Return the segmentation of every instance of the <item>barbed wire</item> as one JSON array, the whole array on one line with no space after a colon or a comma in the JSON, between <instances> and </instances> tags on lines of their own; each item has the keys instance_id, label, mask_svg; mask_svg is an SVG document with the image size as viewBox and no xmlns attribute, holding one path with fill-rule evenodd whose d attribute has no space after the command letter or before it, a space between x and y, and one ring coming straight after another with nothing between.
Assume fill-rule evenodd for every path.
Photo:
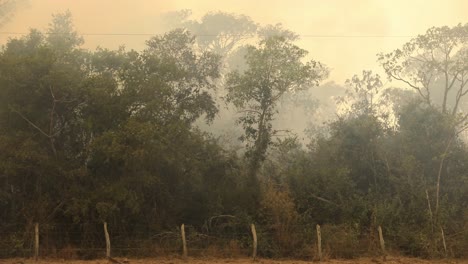
<instances>
[{"instance_id":1,"label":"barbed wire","mask_svg":"<svg viewBox=\"0 0 468 264\"><path fill-rule=\"evenodd\" d=\"M168 254L182 255L182 240L177 226L170 231L160 232L128 231L114 230L110 227L109 232L111 237L112 251L115 256L168 256ZM186 231L186 238L188 245L188 251L194 256L250 256L252 249L252 235L247 228L244 232L237 230L215 230L207 231L188 225ZM104 257L106 248L103 234L94 228L91 236L87 236L82 232L74 230L66 231L68 227L77 225L72 223L60 223L64 230L47 228L39 229L41 238L40 251L42 256L58 256L70 254L74 256L85 256ZM358 256L366 256L379 253L378 241L371 237L358 233L344 233L334 234L333 229L327 230L327 225L322 225L322 247L326 255L335 257ZM5 223L0 229L0 258L9 257L31 257L34 252L33 231L24 229L26 225L18 223ZM293 239L296 246L292 247L290 255L296 257L315 257L316 239L314 230L305 229L301 230L295 229L283 234ZM270 226L260 226L257 235L259 239L259 252L265 256L279 250L285 245L275 230L271 230ZM417 249L398 244L405 240L402 233L397 234L387 234L386 240L389 251L412 256L419 254ZM297 224L296 227L311 227L305 224ZM13 225L19 230L11 230ZM468 230L461 230L460 233L466 233ZM100 221L94 224L102 224Z\"/></svg>"}]
</instances>

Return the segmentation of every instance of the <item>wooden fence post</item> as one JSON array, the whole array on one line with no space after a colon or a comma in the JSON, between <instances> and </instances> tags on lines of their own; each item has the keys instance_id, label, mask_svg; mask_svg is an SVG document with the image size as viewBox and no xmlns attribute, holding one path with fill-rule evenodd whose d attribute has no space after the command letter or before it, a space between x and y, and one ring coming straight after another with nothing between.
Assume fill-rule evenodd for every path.
<instances>
[{"instance_id":1,"label":"wooden fence post","mask_svg":"<svg viewBox=\"0 0 468 264\"><path fill-rule=\"evenodd\" d=\"M322 253L321 236L321 229L319 224L316 225L317 235L317 245L319 261L322 261Z\"/></svg>"},{"instance_id":2,"label":"wooden fence post","mask_svg":"<svg viewBox=\"0 0 468 264\"><path fill-rule=\"evenodd\" d=\"M254 224L251 224L251 230L253 238L253 251L252 255L254 261L255 260L257 255L257 238L256 229Z\"/></svg>"},{"instance_id":3,"label":"wooden fence post","mask_svg":"<svg viewBox=\"0 0 468 264\"><path fill-rule=\"evenodd\" d=\"M107 227L107 222L104 222L104 229L106 244L106 257L109 258L111 257L111 248L110 239Z\"/></svg>"},{"instance_id":4,"label":"wooden fence post","mask_svg":"<svg viewBox=\"0 0 468 264\"><path fill-rule=\"evenodd\" d=\"M39 253L39 224L37 223L35 223L35 240L34 255L35 261L38 261Z\"/></svg>"},{"instance_id":5,"label":"wooden fence post","mask_svg":"<svg viewBox=\"0 0 468 264\"><path fill-rule=\"evenodd\" d=\"M387 255L386 253L385 244L384 240L381 226L379 224L378 229L379 236L381 251L382 251L383 261L386 261L386 255Z\"/></svg>"},{"instance_id":6,"label":"wooden fence post","mask_svg":"<svg viewBox=\"0 0 468 264\"><path fill-rule=\"evenodd\" d=\"M181 226L181 234L183 246L183 257L186 258L187 258L188 252L187 253L187 248L185 232L185 226L183 223Z\"/></svg>"}]
</instances>

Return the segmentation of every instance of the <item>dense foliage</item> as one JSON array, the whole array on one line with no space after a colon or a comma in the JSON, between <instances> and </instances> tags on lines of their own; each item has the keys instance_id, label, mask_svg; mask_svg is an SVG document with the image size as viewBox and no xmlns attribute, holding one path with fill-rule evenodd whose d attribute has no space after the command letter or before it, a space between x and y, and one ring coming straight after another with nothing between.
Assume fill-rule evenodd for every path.
<instances>
[{"instance_id":1,"label":"dense foliage","mask_svg":"<svg viewBox=\"0 0 468 264\"><path fill-rule=\"evenodd\" d=\"M466 124L462 109L466 83L467 39L459 36L468 25L430 30L405 46L404 50L381 56L380 60L390 77L412 83L416 92L395 89L384 91L379 76L368 71L347 81L347 95L339 100L344 110L305 146L289 133L281 133L273 127L280 99L317 85L327 76L328 69L317 61L302 62L307 52L292 43L298 37L279 26L269 26L258 31L259 44L242 48L245 56L244 66L225 75L222 68L226 57L221 53L232 51L240 39L227 39L227 45L220 44L233 33L220 25L224 18L231 22L244 21L239 30L242 34L255 32L257 26L248 17L212 12L200 22L189 24L201 32L218 32L209 39L199 40L186 29L178 29L149 39L144 51L99 49L92 51L81 49L83 39L74 31L70 13L55 15L47 32L33 30L26 36L10 40L0 51L0 232L0 256L30 254L34 223L40 223L43 255L68 250L81 257L96 257L103 246L102 223L108 222L114 243L128 249L120 254L152 254L156 244L169 247L172 242L179 246L177 228L182 223L189 225L190 244L218 236L215 244L225 243L229 252L250 247L249 223L257 223L260 255L271 257L310 257L315 255L315 224L322 224L325 250L329 256L346 257L377 253L377 226L383 226L389 250L398 253L423 257L468 256L468 151L463 137ZM220 143L220 139L198 128L197 122L210 123L216 119L219 108L216 89L226 89L226 103L240 111L238 125L244 129L243 149L233 149ZM453 62L438 65L414 57L411 53L430 54L435 49L447 49L446 41L455 52ZM440 106L430 96L430 91L442 82L445 96ZM407 63L408 59L418 61L422 65ZM430 71L434 79L423 79ZM450 42L448 32L453 32L454 41ZM208 28L212 22L219 28ZM131 248L144 248L143 253ZM451 87L458 87L455 95Z\"/></svg>"}]
</instances>

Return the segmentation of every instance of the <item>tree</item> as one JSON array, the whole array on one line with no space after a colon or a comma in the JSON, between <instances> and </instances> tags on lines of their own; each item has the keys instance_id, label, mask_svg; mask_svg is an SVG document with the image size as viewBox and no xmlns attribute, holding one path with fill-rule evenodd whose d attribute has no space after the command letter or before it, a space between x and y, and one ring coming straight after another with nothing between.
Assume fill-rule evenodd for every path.
<instances>
[{"instance_id":1,"label":"tree","mask_svg":"<svg viewBox=\"0 0 468 264\"><path fill-rule=\"evenodd\" d=\"M197 53L194 47L195 37L191 35L188 31L181 29L177 29L162 36L154 37L147 42L148 47L143 53L141 57L142 69L148 76L142 76L143 86L142 92L149 92L139 99L147 100L145 109L140 109L141 113L150 111L155 115L161 115L168 114L167 118L180 119L184 120L191 124L200 117L205 115L207 121L212 121L217 111L217 107L209 92L215 88L216 81L220 76L220 56L208 51ZM157 85L161 85L158 90L153 88ZM129 83L129 85L139 85L139 83ZM139 87L128 87L132 89L136 89Z\"/></svg>"},{"instance_id":2,"label":"tree","mask_svg":"<svg viewBox=\"0 0 468 264\"><path fill-rule=\"evenodd\" d=\"M424 254L439 255L445 254L441 244L442 239L440 230L450 225L458 225L459 218L455 216L459 203L453 202L461 197L456 198L450 193L456 188L464 189L463 176L456 172L465 166L462 161L465 158L462 153L466 152L463 142L456 136L448 146L446 140L454 135L453 120L450 115L444 114L434 105L429 105L420 98L412 99L400 109L397 121L398 131L386 139L382 147L391 184L398 193L399 198L405 206L401 209L404 213L401 220L410 223L411 219L422 229L409 232L411 228L406 231L402 226L398 232L404 232L410 237L417 238L428 245L429 249L420 248L419 242L412 245L403 242L402 246L411 247L420 252L430 251ZM441 178L443 183L444 191L440 188Z\"/></svg>"},{"instance_id":3,"label":"tree","mask_svg":"<svg viewBox=\"0 0 468 264\"><path fill-rule=\"evenodd\" d=\"M214 117L218 109L208 91L214 88L214 82L219 76L220 61L218 56L210 52L199 53L195 51L194 38L187 30L178 29L160 36L156 36L147 41L147 48L141 53L121 49L117 51L99 50L93 57L93 77L103 81L92 84L90 92L94 98L84 109L93 125L93 137L87 167L92 179L90 191L98 188L98 192L84 193L85 197L93 197L92 202L100 205L97 213L100 219L108 219L116 215L141 221L146 225L157 219L153 214L157 210L160 214L156 227L161 228L168 226L181 216L191 202L206 203L202 192L198 192L204 171L209 170L212 163L202 164L199 159L208 155L217 156L218 149L211 147L207 136L191 127L196 120L204 116L209 123ZM201 212L196 215L186 217L198 222L206 215ZM148 217L137 220L137 214L143 210L148 210ZM113 89L96 92L96 88L102 87L108 83ZM206 149L207 155L196 156ZM220 158L213 158L213 162L222 162ZM110 117L99 112L113 113Z\"/></svg>"},{"instance_id":4,"label":"tree","mask_svg":"<svg viewBox=\"0 0 468 264\"><path fill-rule=\"evenodd\" d=\"M430 105L435 103L444 115L450 115L453 120L449 125L458 128L441 140L445 142L446 147L444 151L438 154L439 164L438 169L435 213L439 211L440 191L440 183L446 158L450 151L451 145L458 135L467 128L468 113L460 113L462 100L468 92L467 88L468 80L468 41L466 37L468 33L468 24L460 24L454 27L434 27L427 30L426 34L418 36L407 43L402 48L387 54L379 54L379 61L390 78L401 81L417 91L426 104ZM437 94L441 94L441 98L437 101Z\"/></svg>"},{"instance_id":5,"label":"tree","mask_svg":"<svg viewBox=\"0 0 468 264\"><path fill-rule=\"evenodd\" d=\"M84 237L92 237L82 246L91 248L96 240L92 238L100 221L109 221L114 216L121 216L122 222L114 222L116 227L128 220L158 229L170 226L181 219L200 224L210 215L233 211L235 206L221 193L208 190L205 186L211 186L214 191L227 182L235 183L236 157L230 154L226 154L210 136L193 128L194 121L203 117L210 123L218 109L209 93L219 75L220 57L210 52L200 53L196 48L194 37L184 30L176 30L165 35L153 37L147 42L148 46L143 52L127 51L123 48L115 51L102 49L92 52L80 49L82 39L74 30L70 12L54 16L46 35L36 30L21 38L10 40L0 54L0 145L2 149L0 156L0 210L3 221L24 224L26 233L34 222L40 222L44 233L61 228L65 237L59 237L50 232L48 242L63 246L64 241L71 237L77 241ZM133 228L128 232L132 237L146 231L150 229ZM81 225L86 226L81 234L68 233ZM70 226L60 227L56 223L70 222ZM189 208L197 208L197 212L187 213ZM148 217L140 217L144 209ZM154 217L156 209L159 217Z\"/></svg>"},{"instance_id":6,"label":"tree","mask_svg":"<svg viewBox=\"0 0 468 264\"><path fill-rule=\"evenodd\" d=\"M274 25L267 25L262 27L258 29L258 33L257 33L260 39L267 39L273 37L282 37L290 41L294 41L299 39L299 35L294 32L284 28L283 27L282 23L278 23Z\"/></svg>"},{"instance_id":7,"label":"tree","mask_svg":"<svg viewBox=\"0 0 468 264\"><path fill-rule=\"evenodd\" d=\"M199 46L203 50L210 51L225 57L237 47L244 40L254 37L257 29L257 24L253 22L251 18L245 15L238 15L233 13L217 12L210 12L204 15L199 21L189 19L191 12L190 10L180 10L182 11L172 12L164 16L164 20L174 27L180 27L188 30L195 35Z\"/></svg>"},{"instance_id":8,"label":"tree","mask_svg":"<svg viewBox=\"0 0 468 264\"><path fill-rule=\"evenodd\" d=\"M72 15L70 11L66 11L68 12L53 15L52 21L49 25L49 29L47 31L47 41L56 52L60 52L62 53L67 52L71 52L80 47L84 42L83 38L75 31L72 19Z\"/></svg>"},{"instance_id":9,"label":"tree","mask_svg":"<svg viewBox=\"0 0 468 264\"><path fill-rule=\"evenodd\" d=\"M414 38L407 43L402 48L387 54L382 53L377 56L379 61L390 78L400 81L417 91L427 104L435 103L440 107L442 112L457 115L460 110L460 105L464 97L468 92L466 88L468 81L468 41L466 37L468 33L468 24L464 25L460 24L451 28L446 26L442 27L434 27L427 30L426 34ZM466 114L460 122L464 122L468 117ZM437 98L440 93L442 98Z\"/></svg>"},{"instance_id":10,"label":"tree","mask_svg":"<svg viewBox=\"0 0 468 264\"><path fill-rule=\"evenodd\" d=\"M3 152L1 157L0 176L6 183L2 189L2 196L6 197L4 211L9 220L25 224L25 233L35 221L48 225L63 216L63 210L73 198L72 190L77 178L83 176L84 152L79 131L80 109L85 98L83 91L88 78L84 65L85 53L80 50L78 45L68 46L59 50L45 35L36 30L31 30L30 34L19 39L11 39L0 53L0 96L1 100L0 115L0 135ZM57 35L56 39L62 42L75 41L72 37L74 31L68 15L56 15L48 30L52 33L55 28L64 26L69 29L69 35Z\"/></svg>"},{"instance_id":11,"label":"tree","mask_svg":"<svg viewBox=\"0 0 468 264\"><path fill-rule=\"evenodd\" d=\"M255 175L261 163L265 158L266 151L277 131L273 130L271 122L274 118L277 103L285 93L292 93L309 88L316 85L327 76L328 70L320 63L312 60L306 63L300 61L306 56L307 52L293 44L286 38L277 36L262 40L258 47L250 46L246 58L249 69L241 73L235 71L230 73L227 80L227 87L228 91L227 100L235 105L242 115L239 120L243 127L245 132L243 139L249 142L249 148L247 155L250 160L249 170L251 176Z\"/></svg>"},{"instance_id":12,"label":"tree","mask_svg":"<svg viewBox=\"0 0 468 264\"><path fill-rule=\"evenodd\" d=\"M372 71L362 71L362 77L355 75L350 79L346 79L346 97L338 97L337 101L339 105L345 112L345 114L358 116L365 115L377 115L382 105L382 98L379 93L382 93L382 83L378 74L372 74Z\"/></svg>"},{"instance_id":13,"label":"tree","mask_svg":"<svg viewBox=\"0 0 468 264\"><path fill-rule=\"evenodd\" d=\"M27 0L0 0L0 28L2 27L12 19L16 10L20 4L27 2Z\"/></svg>"}]
</instances>

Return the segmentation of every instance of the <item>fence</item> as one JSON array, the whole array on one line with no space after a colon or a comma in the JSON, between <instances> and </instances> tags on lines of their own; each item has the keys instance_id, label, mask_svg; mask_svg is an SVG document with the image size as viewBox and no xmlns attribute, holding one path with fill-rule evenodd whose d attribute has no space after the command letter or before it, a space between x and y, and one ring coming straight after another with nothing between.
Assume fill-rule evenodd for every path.
<instances>
[{"instance_id":1,"label":"fence","mask_svg":"<svg viewBox=\"0 0 468 264\"><path fill-rule=\"evenodd\" d=\"M0 248L0 257L18 257L31 258L52 257L68 259L81 258L125 257L139 256L137 257L180 256L184 258L191 256L236 257L251 256L254 260L257 256L270 257L274 251L282 251L289 256L307 259L321 260L325 258L361 256L370 252L374 256L381 256L385 261L386 253L385 244L382 229L378 228L379 239L376 243L381 246L372 247L346 236L349 232L345 230L339 232L335 229L325 226L316 225L315 230L308 229L304 226L300 226L301 231L289 231L281 233L277 230L265 229L254 224L240 228L208 228L202 231L196 229L192 226L182 225L171 230L159 233L139 232L130 232L121 228L117 231L111 224L105 223L94 223L92 228L88 227L88 232L84 232L74 226L66 224L56 224L52 226L35 224L28 225L23 232L14 232L6 231L1 233ZM272 239L281 242L272 243Z\"/></svg>"}]
</instances>

